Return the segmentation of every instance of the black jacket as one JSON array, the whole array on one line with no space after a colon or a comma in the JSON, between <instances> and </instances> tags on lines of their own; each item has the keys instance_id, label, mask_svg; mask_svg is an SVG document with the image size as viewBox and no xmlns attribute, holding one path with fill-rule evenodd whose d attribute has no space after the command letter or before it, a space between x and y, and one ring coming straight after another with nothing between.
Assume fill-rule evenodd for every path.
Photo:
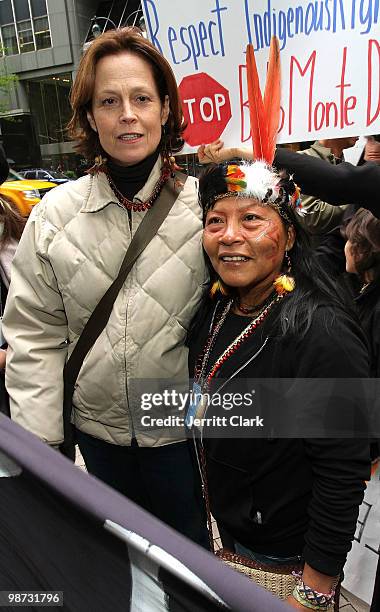
<instances>
[{"instance_id":1,"label":"black jacket","mask_svg":"<svg viewBox=\"0 0 380 612\"><path fill-rule=\"evenodd\" d=\"M312 195L332 204L350 204L354 201L357 208L363 207L369 210L380 219L380 201L378 195L380 191L380 166L370 162L358 167L346 162L336 165L328 164L322 160L299 154L284 148L277 148L274 164L278 168L287 170L294 175L295 180L305 194Z\"/></svg>"},{"instance_id":2,"label":"black jacket","mask_svg":"<svg viewBox=\"0 0 380 612\"><path fill-rule=\"evenodd\" d=\"M259 553L287 556L300 553L313 568L329 575L337 575L343 566L354 535L358 510L363 497L365 479L369 478L369 446L366 439L348 439L313 437L313 428L308 432L309 408L318 420L323 411L324 426L339 427L349 435L356 410L361 401L360 383L346 379L367 377L369 368L367 350L360 328L343 312L337 312L333 318L330 309L321 305L314 314L311 327L302 339L281 336L278 324L280 305L222 367L212 390L232 375L253 355L258 354L239 374L225 385L222 394L250 392L254 383L257 394L253 407L234 408L228 412L263 416L265 425L260 438L248 438L246 429L240 438L214 438L221 433L204 430L204 444L212 512L219 524L238 541ZM204 345L211 319L211 313L193 334L190 344L190 373L194 373L194 364ZM247 324L244 317L231 314L221 330L210 364L214 362L236 332L221 345L230 327ZM299 381L310 378L341 379L342 396L339 391L326 401L318 391L320 380ZM299 379L295 381L275 381L265 384L267 378ZM206 417L224 410L209 406ZM314 384L315 392L306 393ZM261 435L254 430L253 436Z\"/></svg>"}]
</instances>

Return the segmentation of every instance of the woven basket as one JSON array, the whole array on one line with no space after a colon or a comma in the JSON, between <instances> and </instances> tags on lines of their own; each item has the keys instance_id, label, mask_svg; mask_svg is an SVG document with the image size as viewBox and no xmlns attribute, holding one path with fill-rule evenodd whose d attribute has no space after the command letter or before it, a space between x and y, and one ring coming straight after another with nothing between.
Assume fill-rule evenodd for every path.
<instances>
[{"instance_id":1,"label":"woven basket","mask_svg":"<svg viewBox=\"0 0 380 612\"><path fill-rule=\"evenodd\" d=\"M289 595L291 595L297 580L292 576L292 571L300 571L301 566L295 565L270 566L255 562L255 561L223 549L215 553L222 561L235 570L245 575L250 579L255 581L258 585L268 590L282 600L286 600Z\"/></svg>"}]
</instances>

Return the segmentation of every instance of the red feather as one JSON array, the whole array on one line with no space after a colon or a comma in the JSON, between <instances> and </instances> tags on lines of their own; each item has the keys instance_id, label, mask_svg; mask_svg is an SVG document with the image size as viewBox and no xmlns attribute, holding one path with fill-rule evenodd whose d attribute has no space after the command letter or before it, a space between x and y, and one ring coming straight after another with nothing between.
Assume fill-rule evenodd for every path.
<instances>
[{"instance_id":1,"label":"red feather","mask_svg":"<svg viewBox=\"0 0 380 612\"><path fill-rule=\"evenodd\" d=\"M281 77L280 54L278 38L273 36L271 40L269 63L268 68L264 98L264 105L267 121L268 144L267 151L268 155L267 162L272 165L274 157L280 117L281 87Z\"/></svg>"},{"instance_id":2,"label":"red feather","mask_svg":"<svg viewBox=\"0 0 380 612\"><path fill-rule=\"evenodd\" d=\"M253 153L255 159L266 159L268 140L266 114L264 108L260 87L258 74L255 59L254 52L252 44L248 44L246 52L247 66L247 77L248 95L251 129L251 135L253 143Z\"/></svg>"},{"instance_id":3,"label":"red feather","mask_svg":"<svg viewBox=\"0 0 380 612\"><path fill-rule=\"evenodd\" d=\"M272 36L268 69L264 99L262 97L253 47L251 44L247 45L246 55L247 59L247 81L251 128L251 134L253 142L253 153L255 159L262 159L271 165L274 158L276 141L279 124L280 112L281 87L280 80L280 56L278 39Z\"/></svg>"}]
</instances>

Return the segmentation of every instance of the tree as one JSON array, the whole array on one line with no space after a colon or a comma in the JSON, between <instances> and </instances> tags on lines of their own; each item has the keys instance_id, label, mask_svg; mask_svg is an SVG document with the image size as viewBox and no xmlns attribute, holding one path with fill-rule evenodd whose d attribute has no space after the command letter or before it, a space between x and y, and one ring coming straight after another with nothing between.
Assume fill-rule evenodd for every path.
<instances>
[{"instance_id":1,"label":"tree","mask_svg":"<svg viewBox=\"0 0 380 612\"><path fill-rule=\"evenodd\" d=\"M18 76L15 74L7 74L6 69L0 71L0 116L10 110L11 103L10 102L11 98L11 94L13 93L18 82ZM0 55L5 56L5 48L0 46ZM3 68L5 68L5 63L3 60Z\"/></svg>"}]
</instances>

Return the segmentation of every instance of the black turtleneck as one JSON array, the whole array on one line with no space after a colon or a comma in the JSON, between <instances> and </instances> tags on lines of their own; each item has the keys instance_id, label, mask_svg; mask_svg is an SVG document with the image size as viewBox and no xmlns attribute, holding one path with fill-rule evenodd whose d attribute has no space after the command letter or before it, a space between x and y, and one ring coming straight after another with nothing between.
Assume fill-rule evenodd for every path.
<instances>
[{"instance_id":1,"label":"black turtleneck","mask_svg":"<svg viewBox=\"0 0 380 612\"><path fill-rule=\"evenodd\" d=\"M107 166L110 174L118 190L131 201L135 195L145 184L157 160L159 153L158 147L152 154L137 164L129 166L121 166L108 159Z\"/></svg>"}]
</instances>

